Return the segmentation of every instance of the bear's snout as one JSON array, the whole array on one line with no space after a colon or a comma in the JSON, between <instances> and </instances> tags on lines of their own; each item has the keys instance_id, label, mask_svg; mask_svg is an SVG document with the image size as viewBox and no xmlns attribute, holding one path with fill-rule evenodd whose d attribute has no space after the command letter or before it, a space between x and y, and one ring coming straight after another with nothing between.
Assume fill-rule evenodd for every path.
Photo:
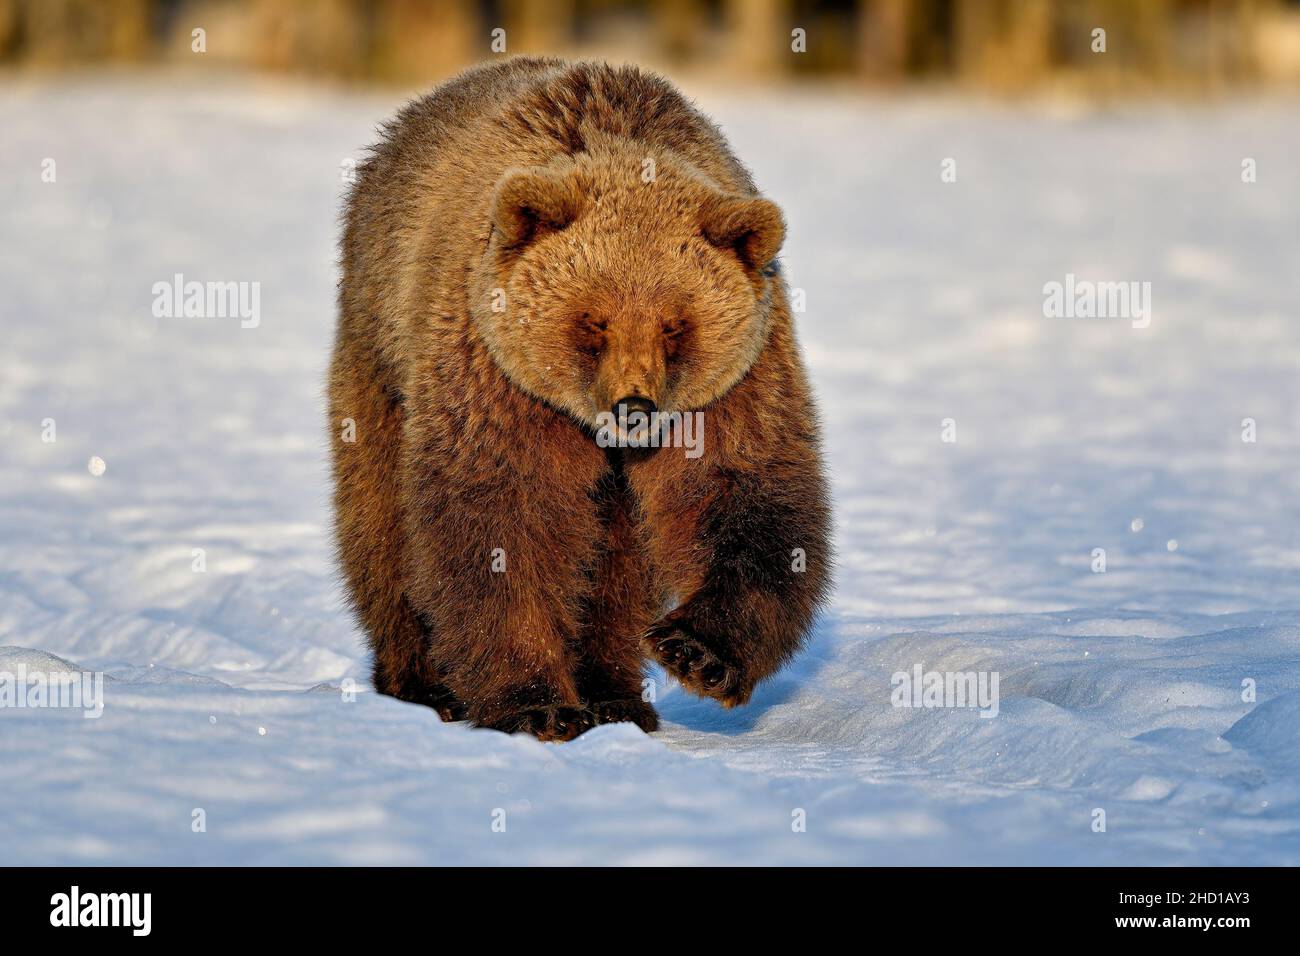
<instances>
[{"instance_id":1,"label":"bear's snout","mask_svg":"<svg viewBox=\"0 0 1300 956\"><path fill-rule=\"evenodd\" d=\"M656 403L648 398L638 396L628 396L619 400L612 409L620 431L631 446L640 446L648 441L652 432L653 416L657 409Z\"/></svg>"},{"instance_id":2,"label":"bear's snout","mask_svg":"<svg viewBox=\"0 0 1300 956\"><path fill-rule=\"evenodd\" d=\"M634 413L638 412L644 414L648 419L657 409L656 403L647 398L639 396L628 396L618 400L611 411L619 421L623 421Z\"/></svg>"}]
</instances>

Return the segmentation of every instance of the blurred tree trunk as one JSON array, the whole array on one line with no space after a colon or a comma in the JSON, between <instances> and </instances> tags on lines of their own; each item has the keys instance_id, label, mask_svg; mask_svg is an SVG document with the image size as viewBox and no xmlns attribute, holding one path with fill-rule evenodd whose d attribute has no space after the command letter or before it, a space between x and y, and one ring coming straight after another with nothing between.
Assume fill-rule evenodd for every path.
<instances>
[{"instance_id":1,"label":"blurred tree trunk","mask_svg":"<svg viewBox=\"0 0 1300 956\"><path fill-rule=\"evenodd\" d=\"M361 9L353 0L315 0L306 16L300 0L254 0L251 35L255 48L252 56L257 65L267 69L321 73L351 78L364 75L368 56L365 24Z\"/></svg>"},{"instance_id":2,"label":"blurred tree trunk","mask_svg":"<svg viewBox=\"0 0 1300 956\"><path fill-rule=\"evenodd\" d=\"M1170 73L1169 40L1174 24L1170 0L1146 0L1140 4L1119 3L1111 1L1111 14L1121 26L1127 26L1132 36L1132 49L1124 51L1123 63L1131 71L1139 71L1145 74L1149 82L1162 84L1168 80Z\"/></svg>"},{"instance_id":3,"label":"blurred tree trunk","mask_svg":"<svg viewBox=\"0 0 1300 956\"><path fill-rule=\"evenodd\" d=\"M730 32L729 59L732 69L739 75L751 77L772 77L784 74L790 64L791 50L791 30L800 24L791 23L787 0L726 0L726 20ZM814 43L816 38L810 36L807 42Z\"/></svg>"},{"instance_id":4,"label":"blurred tree trunk","mask_svg":"<svg viewBox=\"0 0 1300 956\"><path fill-rule=\"evenodd\" d=\"M1048 0L956 0L954 23L955 38L954 43L956 70L968 82L1000 89L1016 89L1034 86L1042 81L1049 69L1051 58L1052 7Z\"/></svg>"},{"instance_id":5,"label":"blurred tree trunk","mask_svg":"<svg viewBox=\"0 0 1300 956\"><path fill-rule=\"evenodd\" d=\"M28 0L15 8L25 57L35 63L65 66L105 60L141 60L151 52L152 4L149 0L119 0L111 4L89 0Z\"/></svg>"},{"instance_id":6,"label":"blurred tree trunk","mask_svg":"<svg viewBox=\"0 0 1300 956\"><path fill-rule=\"evenodd\" d=\"M696 56L707 28L707 10L705 4L697 0L665 0L652 6L657 41L669 61L675 64L686 64Z\"/></svg>"},{"instance_id":7,"label":"blurred tree trunk","mask_svg":"<svg viewBox=\"0 0 1300 956\"><path fill-rule=\"evenodd\" d=\"M384 0L376 17L376 71L382 78L423 85L444 79L473 63L490 55L490 28L505 24L481 25L473 0Z\"/></svg>"},{"instance_id":8,"label":"blurred tree trunk","mask_svg":"<svg viewBox=\"0 0 1300 956\"><path fill-rule=\"evenodd\" d=\"M504 12L508 41L508 52L553 55L564 52L570 44L570 31L575 11L575 0L505 0Z\"/></svg>"},{"instance_id":9,"label":"blurred tree trunk","mask_svg":"<svg viewBox=\"0 0 1300 956\"><path fill-rule=\"evenodd\" d=\"M911 0L864 0L861 6L858 24L858 38L859 68L864 75L877 80L901 80L909 65L909 53L911 14L913 6Z\"/></svg>"},{"instance_id":10,"label":"blurred tree trunk","mask_svg":"<svg viewBox=\"0 0 1300 956\"><path fill-rule=\"evenodd\" d=\"M15 56L18 52L18 45L20 33L20 19L19 0L0 0L0 60L6 60Z\"/></svg>"}]
</instances>

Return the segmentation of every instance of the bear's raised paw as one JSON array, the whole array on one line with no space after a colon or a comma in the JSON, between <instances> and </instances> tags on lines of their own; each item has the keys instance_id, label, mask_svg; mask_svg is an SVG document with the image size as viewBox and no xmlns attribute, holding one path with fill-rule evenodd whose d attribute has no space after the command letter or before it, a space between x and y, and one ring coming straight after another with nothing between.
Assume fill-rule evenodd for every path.
<instances>
[{"instance_id":1,"label":"bear's raised paw","mask_svg":"<svg viewBox=\"0 0 1300 956\"><path fill-rule=\"evenodd\" d=\"M715 653L698 637L683 619L667 619L650 631L647 639L651 653L686 689L700 696L712 698L728 708L748 703L752 688L742 670L726 662Z\"/></svg>"}]
</instances>

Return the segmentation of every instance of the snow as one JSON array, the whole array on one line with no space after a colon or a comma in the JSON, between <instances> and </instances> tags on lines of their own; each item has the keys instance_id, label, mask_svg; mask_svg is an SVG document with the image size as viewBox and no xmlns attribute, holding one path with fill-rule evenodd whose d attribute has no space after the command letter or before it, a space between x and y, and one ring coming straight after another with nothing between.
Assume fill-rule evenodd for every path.
<instances>
[{"instance_id":1,"label":"snow","mask_svg":"<svg viewBox=\"0 0 1300 956\"><path fill-rule=\"evenodd\" d=\"M103 716L66 709L0 709L0 863L491 863L1294 864L1300 861L1300 366L1295 103L1286 100L1088 110L927 97L886 100L810 92L760 99L701 96L790 221L786 275L808 295L801 333L823 407L837 507L838 592L804 655L734 712L660 684L661 734L608 725L560 746L440 722L432 711L374 695L359 633L343 609L331 555L322 384L332 330L335 241L343 175L397 98L286 87L97 77L73 81L11 79L0 91L0 244L0 541L0 670L104 671ZM1152 320L1044 318L1042 286L1067 277L1152 283ZM153 285L179 274L200 282L260 282L260 320L152 317ZM892 674L923 670L998 673L999 710L892 707ZM1258 183L1240 181L1246 157L1257 160ZM956 159L957 182L939 179L947 157ZM44 158L56 160L56 182L41 181Z\"/></svg>"}]
</instances>

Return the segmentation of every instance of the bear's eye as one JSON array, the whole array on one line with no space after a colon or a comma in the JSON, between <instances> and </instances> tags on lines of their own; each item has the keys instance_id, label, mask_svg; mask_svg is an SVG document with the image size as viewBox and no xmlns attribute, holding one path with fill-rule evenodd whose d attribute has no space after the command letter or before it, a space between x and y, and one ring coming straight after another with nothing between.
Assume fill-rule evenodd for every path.
<instances>
[{"instance_id":1,"label":"bear's eye","mask_svg":"<svg viewBox=\"0 0 1300 956\"><path fill-rule=\"evenodd\" d=\"M592 316L591 312L582 312L577 321L579 327L586 331L597 333L604 333L607 329L607 320Z\"/></svg>"},{"instance_id":2,"label":"bear's eye","mask_svg":"<svg viewBox=\"0 0 1300 956\"><path fill-rule=\"evenodd\" d=\"M665 349L667 357L672 361L677 358L685 345L689 323L684 317L675 317L664 322L662 328L665 341Z\"/></svg>"},{"instance_id":3,"label":"bear's eye","mask_svg":"<svg viewBox=\"0 0 1300 956\"><path fill-rule=\"evenodd\" d=\"M574 332L577 348L582 352L593 357L599 354L604 345L607 321L594 316L588 312L584 312L575 318Z\"/></svg>"}]
</instances>

